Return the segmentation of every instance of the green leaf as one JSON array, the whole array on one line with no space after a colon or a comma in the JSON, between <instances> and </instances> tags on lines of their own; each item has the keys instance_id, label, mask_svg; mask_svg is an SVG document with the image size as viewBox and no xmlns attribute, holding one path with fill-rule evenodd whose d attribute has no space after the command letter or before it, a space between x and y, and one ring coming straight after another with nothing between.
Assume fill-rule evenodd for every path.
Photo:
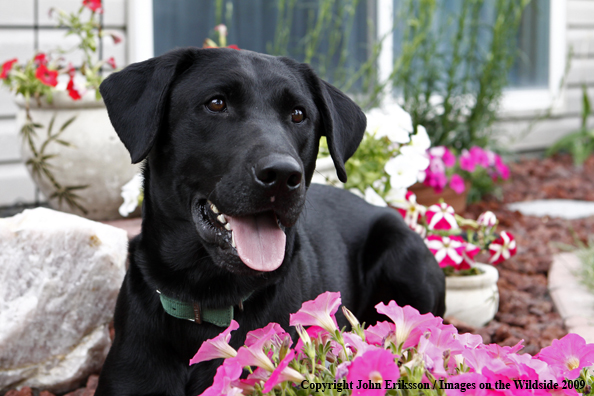
<instances>
[{"instance_id":1,"label":"green leaf","mask_svg":"<svg viewBox=\"0 0 594 396\"><path fill-rule=\"evenodd\" d=\"M56 139L55 142L61 145L68 147L73 147L75 146L70 143L60 139Z\"/></svg>"},{"instance_id":2,"label":"green leaf","mask_svg":"<svg viewBox=\"0 0 594 396\"><path fill-rule=\"evenodd\" d=\"M581 116L582 124L582 129L586 129L587 127L587 119L590 114L591 110L591 107L589 98L587 92L587 88L586 84L582 84L582 112Z\"/></svg>"},{"instance_id":3,"label":"green leaf","mask_svg":"<svg viewBox=\"0 0 594 396\"><path fill-rule=\"evenodd\" d=\"M68 120L64 123L60 129L60 133L64 131L76 118L76 116L74 116Z\"/></svg>"},{"instance_id":4,"label":"green leaf","mask_svg":"<svg viewBox=\"0 0 594 396\"><path fill-rule=\"evenodd\" d=\"M51 137L51 134L55 120L56 116L56 113L55 112L51 119L48 127L47 134L48 138Z\"/></svg>"}]
</instances>

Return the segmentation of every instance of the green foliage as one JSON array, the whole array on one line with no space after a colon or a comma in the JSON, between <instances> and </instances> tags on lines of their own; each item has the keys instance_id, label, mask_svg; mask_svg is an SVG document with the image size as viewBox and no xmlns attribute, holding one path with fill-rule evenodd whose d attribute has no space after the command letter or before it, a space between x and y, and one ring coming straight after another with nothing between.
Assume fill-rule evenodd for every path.
<instances>
[{"instance_id":1,"label":"green foliage","mask_svg":"<svg viewBox=\"0 0 594 396\"><path fill-rule=\"evenodd\" d=\"M516 36L523 11L530 0L497 0L493 3L482 0L463 0L459 14L437 19L437 15L445 12L444 1L432 0L405 0L395 26L402 26L402 50L395 62L392 81L397 93L402 96L403 108L411 114L414 125L423 125L427 130L434 146L443 145L460 149L476 145L484 147L490 142L491 127L496 118L499 101L508 80L508 74L517 54ZM481 18L484 8L494 6L494 19L491 23ZM486 46L479 38L488 38Z\"/></svg>"},{"instance_id":2,"label":"green foliage","mask_svg":"<svg viewBox=\"0 0 594 396\"><path fill-rule=\"evenodd\" d=\"M8 74L2 81L3 85L16 94L20 94L28 101L32 98L37 100L41 97L45 97L49 103L52 101L53 93L53 87L45 84L39 79L36 77L37 65L32 57L23 67L13 67ZM53 69L54 68L51 64L49 68Z\"/></svg>"},{"instance_id":3,"label":"green foliage","mask_svg":"<svg viewBox=\"0 0 594 396\"><path fill-rule=\"evenodd\" d=\"M37 135L36 129L44 128L42 124L34 123L29 114L29 110L27 107L27 119L21 130L21 136L27 143L31 152L31 157L26 161L26 165L31 167L32 176L37 180L46 179L50 182L55 192L49 197L50 199L57 198L60 205L64 202L71 208L77 208L85 214L89 213L86 209L80 202L80 196L74 192L88 187L87 185L69 186L64 185L57 180L52 171L52 167L49 160L57 156L54 154L47 154L46 150L51 143L59 144L68 147L73 147L71 144L61 139L61 134L69 127L76 117L72 117L64 122L57 132L53 132L56 115L53 116L47 128L47 133L39 148L38 148L33 137Z\"/></svg>"},{"instance_id":4,"label":"green foliage","mask_svg":"<svg viewBox=\"0 0 594 396\"><path fill-rule=\"evenodd\" d=\"M345 185L346 189L356 188L362 192L364 192L368 186L372 186L377 180L386 180L385 191L377 191L382 195L389 190L389 178L384 168L389 159L396 154L397 149L390 149L391 143L387 137L378 138L372 133L366 132L364 138L355 154L349 159L345 165L348 177L348 181Z\"/></svg>"},{"instance_id":5,"label":"green foliage","mask_svg":"<svg viewBox=\"0 0 594 396\"><path fill-rule=\"evenodd\" d=\"M559 152L568 152L573 158L575 167L582 166L585 161L594 151L594 128L588 128L588 119L592 112L591 104L587 92L587 87L584 83L582 87L582 101L581 124L579 129L561 138L557 141L547 150L546 154L549 156Z\"/></svg>"},{"instance_id":6,"label":"green foliage","mask_svg":"<svg viewBox=\"0 0 594 396\"><path fill-rule=\"evenodd\" d=\"M331 82L342 91L353 92L357 86L357 94L355 98L364 109L376 104L383 87L378 81L377 70L377 61L381 47L381 40L358 45L368 45L367 51L368 57L364 63L357 65L351 64L354 58L351 52L355 19L355 13L362 0L320 0L316 2L299 2L295 0L277 0L278 17L273 41L267 44L267 52L273 55L292 56L312 65L320 77ZM295 42L291 42L291 33L294 28L293 23L296 11L304 9L307 13L307 27L305 35ZM368 36L375 36L374 28L370 22Z\"/></svg>"}]
</instances>

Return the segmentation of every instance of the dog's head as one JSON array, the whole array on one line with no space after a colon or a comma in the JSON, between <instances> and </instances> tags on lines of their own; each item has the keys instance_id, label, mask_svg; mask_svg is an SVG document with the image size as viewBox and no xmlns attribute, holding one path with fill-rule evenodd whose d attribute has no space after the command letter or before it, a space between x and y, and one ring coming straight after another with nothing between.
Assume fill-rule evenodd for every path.
<instances>
[{"instance_id":1,"label":"dog's head","mask_svg":"<svg viewBox=\"0 0 594 396\"><path fill-rule=\"evenodd\" d=\"M270 272L282 265L285 252L286 229L294 225L305 203L305 193L313 175L320 137L325 135L340 180L346 181L345 162L355 151L363 136L366 124L365 116L356 104L334 87L318 78L309 66L284 58L228 49L203 49L189 48L174 51L146 61L134 64L108 77L100 88L114 128L130 153L133 164L147 158L149 180L145 180L145 209L174 221L190 221L215 262L234 273Z\"/></svg>"}]
</instances>

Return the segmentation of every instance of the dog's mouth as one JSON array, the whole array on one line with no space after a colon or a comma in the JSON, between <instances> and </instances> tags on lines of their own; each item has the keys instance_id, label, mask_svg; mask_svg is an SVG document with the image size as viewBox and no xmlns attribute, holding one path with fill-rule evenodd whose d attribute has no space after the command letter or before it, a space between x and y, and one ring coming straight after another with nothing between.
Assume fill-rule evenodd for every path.
<instances>
[{"instance_id":1,"label":"dog's mouth","mask_svg":"<svg viewBox=\"0 0 594 396\"><path fill-rule=\"evenodd\" d=\"M237 255L246 266L256 271L267 272L276 270L282 263L284 259L286 239L285 229L273 211L269 211L243 216L233 216L223 213L211 202L207 200L199 200L193 210L194 220L204 239L217 245L222 249Z\"/></svg>"}]
</instances>

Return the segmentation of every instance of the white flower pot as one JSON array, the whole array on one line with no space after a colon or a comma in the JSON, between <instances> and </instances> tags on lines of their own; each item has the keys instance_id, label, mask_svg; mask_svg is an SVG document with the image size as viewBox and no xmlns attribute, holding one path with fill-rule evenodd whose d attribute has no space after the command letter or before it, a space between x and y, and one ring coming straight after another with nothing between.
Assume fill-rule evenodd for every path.
<instances>
[{"instance_id":1,"label":"white flower pot","mask_svg":"<svg viewBox=\"0 0 594 396\"><path fill-rule=\"evenodd\" d=\"M57 132L66 121L76 115L76 118L60 135L60 139L69 143L72 147L62 145L54 141L47 145L46 154L57 155L48 161L57 182L64 186L89 185L85 189L73 191L80 197L79 203L89 212L85 214L78 209L71 207L64 202L59 203L57 199L48 199L56 191L51 182L45 177L38 177L32 173L32 167L28 165L28 170L40 190L49 201L50 206L55 209L84 216L96 220L105 220L121 218L117 210L122 203L121 187L131 179L139 170L138 165L131 165L130 156L111 125L104 103L95 99L95 93L91 90L80 100L74 101L64 92L56 92L51 105L44 101L40 106L32 99L30 113L34 123L42 124L44 128L36 129L35 144L38 150L47 136L47 129L54 114L53 133ZM25 101L20 97L15 100L19 108L17 115L17 127L19 132L26 121ZM22 142L22 158L25 163L33 156L28 143Z\"/></svg>"},{"instance_id":2,"label":"white flower pot","mask_svg":"<svg viewBox=\"0 0 594 396\"><path fill-rule=\"evenodd\" d=\"M480 275L462 276L446 276L446 311L444 317L452 317L474 327L479 327L483 326L493 319L498 310L499 300L499 295L497 286L498 272L496 268L490 265L478 263L474 265L482 271Z\"/></svg>"}]
</instances>

